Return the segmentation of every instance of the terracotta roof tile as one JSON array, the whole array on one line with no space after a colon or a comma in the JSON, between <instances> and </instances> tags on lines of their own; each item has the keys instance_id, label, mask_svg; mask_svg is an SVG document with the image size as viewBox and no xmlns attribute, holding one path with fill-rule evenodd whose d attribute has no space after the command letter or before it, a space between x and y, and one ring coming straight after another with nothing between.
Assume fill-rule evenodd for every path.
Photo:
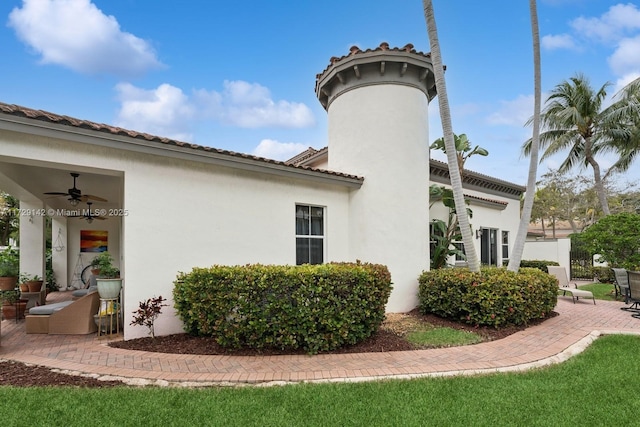
<instances>
[{"instance_id":1,"label":"terracotta roof tile","mask_svg":"<svg viewBox=\"0 0 640 427\"><path fill-rule=\"evenodd\" d=\"M373 49L368 49L363 51L357 46L351 46L349 54L345 55L341 57L331 57L329 65L320 73L316 74L316 80L317 80L334 65L339 62L351 56L360 54L364 54L374 52L390 51L414 53L428 58L432 58L430 53L419 52L415 50L413 44L409 43L401 48L398 47L390 48L388 42L382 42L377 48Z\"/></svg>"},{"instance_id":2,"label":"terracotta roof tile","mask_svg":"<svg viewBox=\"0 0 640 427\"><path fill-rule=\"evenodd\" d=\"M0 102L0 114L4 114L9 115L48 122L66 126L74 127L129 137L136 139L142 139L160 144L170 145L188 148L201 151L211 152L228 156L248 159L271 164L284 166L296 169L311 171L334 176L360 180L363 182L364 178L354 175L303 166L298 166L285 162L227 150L214 148L153 135L104 124L89 121L56 114L41 110L37 110L12 104L8 104Z\"/></svg>"},{"instance_id":3,"label":"terracotta roof tile","mask_svg":"<svg viewBox=\"0 0 640 427\"><path fill-rule=\"evenodd\" d=\"M298 165L302 163L306 160L312 157L321 155L328 151L328 147L324 147L318 150L314 149L313 147L309 147L308 149L285 161L285 163L289 164Z\"/></svg>"}]
</instances>

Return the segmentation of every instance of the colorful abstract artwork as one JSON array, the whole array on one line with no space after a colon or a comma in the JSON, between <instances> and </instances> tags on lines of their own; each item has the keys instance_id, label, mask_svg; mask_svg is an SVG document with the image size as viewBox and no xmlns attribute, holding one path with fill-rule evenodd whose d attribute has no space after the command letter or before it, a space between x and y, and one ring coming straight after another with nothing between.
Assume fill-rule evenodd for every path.
<instances>
[{"instance_id":1,"label":"colorful abstract artwork","mask_svg":"<svg viewBox=\"0 0 640 427\"><path fill-rule=\"evenodd\" d=\"M80 230L80 244L81 252L87 252L91 253L104 252L108 250L108 231L100 230Z\"/></svg>"}]
</instances>

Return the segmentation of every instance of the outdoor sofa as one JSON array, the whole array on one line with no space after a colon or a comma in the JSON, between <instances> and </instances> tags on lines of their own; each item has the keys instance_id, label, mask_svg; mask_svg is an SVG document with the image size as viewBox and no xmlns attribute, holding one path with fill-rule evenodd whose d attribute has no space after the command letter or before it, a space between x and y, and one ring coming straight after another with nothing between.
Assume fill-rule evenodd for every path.
<instances>
[{"instance_id":1,"label":"outdoor sofa","mask_svg":"<svg viewBox=\"0 0 640 427\"><path fill-rule=\"evenodd\" d=\"M25 317L26 329L26 334L89 334L98 331L93 317L98 311L100 301L98 292L92 292L73 301L67 301L51 304L43 305L31 308Z\"/></svg>"}]
</instances>

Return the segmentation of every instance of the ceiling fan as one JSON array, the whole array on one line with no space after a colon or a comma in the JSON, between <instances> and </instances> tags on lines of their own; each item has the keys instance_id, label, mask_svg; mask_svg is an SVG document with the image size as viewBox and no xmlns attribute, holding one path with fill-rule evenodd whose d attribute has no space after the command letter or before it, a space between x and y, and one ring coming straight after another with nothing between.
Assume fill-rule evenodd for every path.
<instances>
[{"instance_id":1,"label":"ceiling fan","mask_svg":"<svg viewBox=\"0 0 640 427\"><path fill-rule=\"evenodd\" d=\"M73 211L76 213L66 216L78 218L85 219L88 223L92 223L94 219L95 220L105 220L106 218L96 214L96 211L92 211L91 206L94 203L90 202L86 202L88 207L89 208L76 211Z\"/></svg>"},{"instance_id":2,"label":"ceiling fan","mask_svg":"<svg viewBox=\"0 0 640 427\"><path fill-rule=\"evenodd\" d=\"M107 202L107 200L103 198L96 196L87 194L83 195L80 189L76 188L76 180L79 176L79 174L73 172L69 174L73 177L73 187L68 189L67 192L48 192L44 193L45 195L56 196L69 196L68 200L73 206L77 206L81 201L86 202L89 200L93 200L103 202Z\"/></svg>"}]
</instances>

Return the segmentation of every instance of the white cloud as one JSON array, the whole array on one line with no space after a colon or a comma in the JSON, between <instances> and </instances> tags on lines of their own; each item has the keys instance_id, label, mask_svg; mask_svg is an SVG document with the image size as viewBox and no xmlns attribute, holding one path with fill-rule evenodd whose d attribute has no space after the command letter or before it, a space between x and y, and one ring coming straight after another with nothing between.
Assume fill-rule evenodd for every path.
<instances>
[{"instance_id":1,"label":"white cloud","mask_svg":"<svg viewBox=\"0 0 640 427\"><path fill-rule=\"evenodd\" d=\"M616 94L626 86L633 81L639 78L640 78L640 71L636 72L634 72L624 75L618 79L613 87L612 94L614 95Z\"/></svg>"},{"instance_id":2,"label":"white cloud","mask_svg":"<svg viewBox=\"0 0 640 427\"><path fill-rule=\"evenodd\" d=\"M559 35L546 35L541 38L541 45L543 49L551 50L562 49L568 49L573 50L578 48L572 36L567 34L561 34Z\"/></svg>"},{"instance_id":3,"label":"white cloud","mask_svg":"<svg viewBox=\"0 0 640 427\"><path fill-rule=\"evenodd\" d=\"M500 101L500 108L492 114L488 116L487 121L490 125L524 126L525 124L533 114L534 100L533 95L519 95L515 100Z\"/></svg>"},{"instance_id":4,"label":"white cloud","mask_svg":"<svg viewBox=\"0 0 640 427\"><path fill-rule=\"evenodd\" d=\"M608 59L609 66L616 75L624 75L632 72L636 72L640 71L640 34L632 38L625 38L621 40L615 51Z\"/></svg>"},{"instance_id":5,"label":"white cloud","mask_svg":"<svg viewBox=\"0 0 640 427\"><path fill-rule=\"evenodd\" d=\"M612 6L599 17L579 17L570 22L571 34L547 35L542 38L542 46L547 49L565 49L582 50L586 44L594 43L603 44L614 51L607 59L609 66L614 74L618 76L624 76L640 72L640 9L632 3L624 4L620 3Z\"/></svg>"},{"instance_id":6,"label":"white cloud","mask_svg":"<svg viewBox=\"0 0 640 427\"><path fill-rule=\"evenodd\" d=\"M200 90L196 92L196 97L202 105L202 109L212 117L223 123L244 128L255 128L272 126L286 128L301 128L315 125L315 120L312 112L305 104L286 101L274 101L271 96L270 91L265 87L255 83L250 83L243 81L224 81L223 92Z\"/></svg>"},{"instance_id":7,"label":"white cloud","mask_svg":"<svg viewBox=\"0 0 640 427\"><path fill-rule=\"evenodd\" d=\"M278 160L287 160L304 151L309 148L308 145L297 143L282 143L275 140L267 139L263 139L253 151L252 154L258 156Z\"/></svg>"},{"instance_id":8,"label":"white cloud","mask_svg":"<svg viewBox=\"0 0 640 427\"><path fill-rule=\"evenodd\" d=\"M626 34L640 30L640 10L634 5L630 3L628 4L618 4L610 7L601 17L591 18L579 17L571 22L572 28L579 34L585 37L595 39L604 42L610 42L618 40Z\"/></svg>"},{"instance_id":9,"label":"white cloud","mask_svg":"<svg viewBox=\"0 0 640 427\"><path fill-rule=\"evenodd\" d=\"M195 117L195 109L190 103L188 98L180 89L165 83L153 90L144 90L127 83L123 83L116 86L118 97L122 104L115 125L125 128L188 142L192 137L188 130Z\"/></svg>"},{"instance_id":10,"label":"white cloud","mask_svg":"<svg viewBox=\"0 0 640 427\"><path fill-rule=\"evenodd\" d=\"M23 0L22 8L15 7L9 15L8 25L13 28L19 38L41 56L41 62L45 64L57 64L81 73L94 74L113 74L121 76L130 76L142 74L147 70L163 66L158 60L152 47L145 41L127 32L122 31L115 17L106 15L88 0Z\"/></svg>"},{"instance_id":11,"label":"white cloud","mask_svg":"<svg viewBox=\"0 0 640 427\"><path fill-rule=\"evenodd\" d=\"M224 82L223 92L209 91L203 89L195 91L190 95L184 93L181 89L166 83L160 85L154 89L142 89L127 83L117 84L116 89L121 106L117 116L116 125L125 128L189 142L192 137L190 130L196 122L216 122L226 125L247 128L274 127L289 128L300 128L314 125L314 118L310 109L304 104L285 101L273 101L267 88L260 85L240 81Z\"/></svg>"}]
</instances>

